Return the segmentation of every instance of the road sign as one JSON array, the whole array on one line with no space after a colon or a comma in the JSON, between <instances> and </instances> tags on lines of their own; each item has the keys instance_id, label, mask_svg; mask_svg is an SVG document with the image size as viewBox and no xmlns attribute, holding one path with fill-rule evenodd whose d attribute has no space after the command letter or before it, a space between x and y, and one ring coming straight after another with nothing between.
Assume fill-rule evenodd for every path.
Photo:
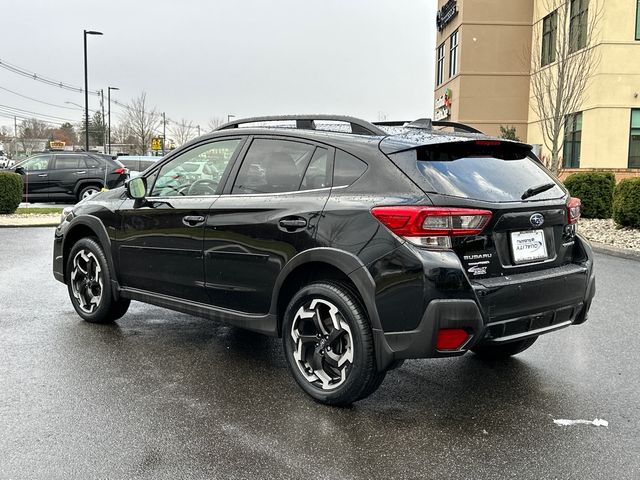
<instances>
[{"instance_id":1,"label":"road sign","mask_svg":"<svg viewBox=\"0 0 640 480\"><path fill-rule=\"evenodd\" d=\"M151 148L153 151L157 151L162 150L162 145L163 139L160 137L155 137L151 139Z\"/></svg>"}]
</instances>

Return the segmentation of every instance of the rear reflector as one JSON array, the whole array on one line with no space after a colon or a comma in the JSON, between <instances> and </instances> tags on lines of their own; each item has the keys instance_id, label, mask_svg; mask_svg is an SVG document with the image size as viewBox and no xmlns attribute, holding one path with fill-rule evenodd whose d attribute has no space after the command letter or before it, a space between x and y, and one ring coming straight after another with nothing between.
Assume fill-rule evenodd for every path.
<instances>
[{"instance_id":1,"label":"rear reflector","mask_svg":"<svg viewBox=\"0 0 640 480\"><path fill-rule=\"evenodd\" d=\"M476 235L482 232L491 219L492 212L485 210L458 208L422 206L385 206L381 207L375 207L370 211L377 219L398 236L409 237L465 236Z\"/></svg>"},{"instance_id":2,"label":"rear reflector","mask_svg":"<svg viewBox=\"0 0 640 480\"><path fill-rule=\"evenodd\" d=\"M436 349L441 351L446 350L459 350L466 342L470 335L463 329L442 329L438 331L436 343Z\"/></svg>"},{"instance_id":3,"label":"rear reflector","mask_svg":"<svg viewBox=\"0 0 640 480\"><path fill-rule=\"evenodd\" d=\"M567 203L568 221L569 224L577 224L581 216L581 200L572 196Z\"/></svg>"}]
</instances>

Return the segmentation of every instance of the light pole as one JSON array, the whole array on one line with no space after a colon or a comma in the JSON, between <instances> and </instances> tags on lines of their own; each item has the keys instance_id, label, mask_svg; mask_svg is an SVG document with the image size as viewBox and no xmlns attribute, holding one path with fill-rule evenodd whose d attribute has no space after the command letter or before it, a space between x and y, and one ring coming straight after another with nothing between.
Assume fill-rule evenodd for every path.
<instances>
[{"instance_id":1,"label":"light pole","mask_svg":"<svg viewBox=\"0 0 640 480\"><path fill-rule=\"evenodd\" d=\"M112 90L116 91L120 89L118 87L114 87L108 86L108 153L111 154L111 106L110 93Z\"/></svg>"},{"instance_id":2,"label":"light pole","mask_svg":"<svg viewBox=\"0 0 640 480\"><path fill-rule=\"evenodd\" d=\"M87 57L87 35L103 35L103 32L83 30L84 50L84 79L85 101L85 151L89 151L89 124L88 101L88 80Z\"/></svg>"}]
</instances>

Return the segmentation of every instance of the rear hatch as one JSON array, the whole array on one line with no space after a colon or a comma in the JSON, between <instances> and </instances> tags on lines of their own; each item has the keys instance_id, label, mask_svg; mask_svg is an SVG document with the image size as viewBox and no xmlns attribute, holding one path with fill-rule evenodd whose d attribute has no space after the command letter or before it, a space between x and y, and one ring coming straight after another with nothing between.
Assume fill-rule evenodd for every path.
<instances>
[{"instance_id":1,"label":"rear hatch","mask_svg":"<svg viewBox=\"0 0 640 480\"><path fill-rule=\"evenodd\" d=\"M575 249L575 227L570 222L568 211L569 196L565 189L531 154L531 147L525 144L499 140L477 135L449 135L427 134L421 136L414 134L408 139L404 136L386 137L379 147L394 163L425 192L425 205L487 211L491 213L491 217L480 233L471 235L453 235L450 240L452 249L458 254L470 280L503 276L555 268L572 262L580 255Z\"/></svg>"}]
</instances>

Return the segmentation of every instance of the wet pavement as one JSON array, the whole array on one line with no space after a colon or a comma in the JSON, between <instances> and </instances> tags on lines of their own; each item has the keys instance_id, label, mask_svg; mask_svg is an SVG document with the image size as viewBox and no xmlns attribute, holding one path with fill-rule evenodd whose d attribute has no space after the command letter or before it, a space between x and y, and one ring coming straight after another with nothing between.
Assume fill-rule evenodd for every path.
<instances>
[{"instance_id":1,"label":"wet pavement","mask_svg":"<svg viewBox=\"0 0 640 480\"><path fill-rule=\"evenodd\" d=\"M86 325L74 312L63 285L54 280L51 273L52 228L27 229L0 229L0 478L22 479L117 478L171 479L202 478L311 478L316 479L425 478L640 479L640 355L637 340L640 282L640 263L597 254L598 291L589 322L541 338L530 350L507 362L486 364L470 355L457 359L411 361L389 374L377 393L345 410L315 404L296 386L284 363L280 341L201 319L138 303L115 326ZM607 419L609 427L555 425L553 419Z\"/></svg>"}]
</instances>

